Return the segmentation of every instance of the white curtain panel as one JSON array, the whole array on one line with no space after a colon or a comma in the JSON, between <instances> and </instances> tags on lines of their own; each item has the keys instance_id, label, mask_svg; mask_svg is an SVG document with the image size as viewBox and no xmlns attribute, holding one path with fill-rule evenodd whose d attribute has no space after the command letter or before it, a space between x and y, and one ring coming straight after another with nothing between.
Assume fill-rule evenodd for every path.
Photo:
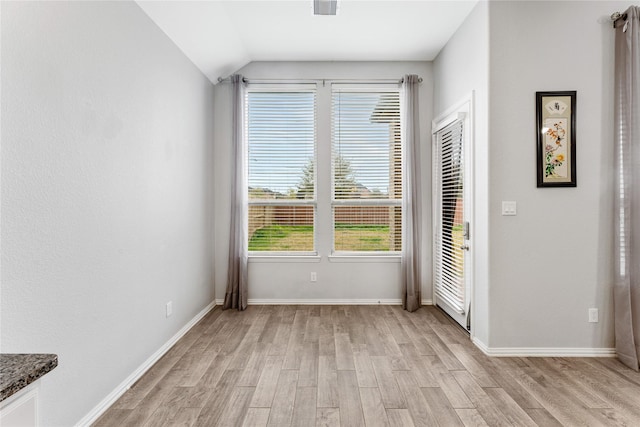
<instances>
[{"instance_id":1,"label":"white curtain panel","mask_svg":"<svg viewBox=\"0 0 640 427\"><path fill-rule=\"evenodd\" d=\"M247 188L245 168L245 151L243 130L244 94L244 83L242 75L231 75L232 91L232 123L233 127L232 136L232 164L233 172L231 182L231 210L228 279L223 309L234 308L242 311L247 308L248 278L248 242L247 237L248 227L247 196Z\"/></svg>"},{"instance_id":2,"label":"white curtain panel","mask_svg":"<svg viewBox=\"0 0 640 427\"><path fill-rule=\"evenodd\" d=\"M616 349L618 357L624 364L637 371L639 367L638 355L640 354L640 108L640 40L639 23L640 7L631 6L620 19L615 22L615 166L616 179L615 194L615 275L614 292Z\"/></svg>"},{"instance_id":3,"label":"white curtain panel","mask_svg":"<svg viewBox=\"0 0 640 427\"><path fill-rule=\"evenodd\" d=\"M419 107L418 103L419 79L418 75L406 75L403 80L404 98L403 133L404 166L403 171L403 181L402 250L401 267L402 275L402 298L403 308L411 313L421 307L421 218L421 204L422 196L420 182L420 156Z\"/></svg>"}]
</instances>

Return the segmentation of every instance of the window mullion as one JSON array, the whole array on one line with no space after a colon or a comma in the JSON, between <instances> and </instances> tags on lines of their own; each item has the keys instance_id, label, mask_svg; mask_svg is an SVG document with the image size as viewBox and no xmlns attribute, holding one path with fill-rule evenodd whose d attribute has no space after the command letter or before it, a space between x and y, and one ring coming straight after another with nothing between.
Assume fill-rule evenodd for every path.
<instances>
[{"instance_id":1,"label":"window mullion","mask_svg":"<svg viewBox=\"0 0 640 427\"><path fill-rule=\"evenodd\" d=\"M317 161L316 186L316 192L318 204L316 214L316 247L319 254L329 254L333 245L331 195L331 88L328 84L327 86L318 86L317 92L316 129L316 157Z\"/></svg>"}]
</instances>

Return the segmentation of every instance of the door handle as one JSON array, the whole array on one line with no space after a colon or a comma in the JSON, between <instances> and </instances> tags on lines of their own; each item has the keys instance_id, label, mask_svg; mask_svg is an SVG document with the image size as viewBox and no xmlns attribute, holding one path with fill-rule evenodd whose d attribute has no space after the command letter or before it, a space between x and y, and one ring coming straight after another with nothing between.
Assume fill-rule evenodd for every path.
<instances>
[{"instance_id":1,"label":"door handle","mask_svg":"<svg viewBox=\"0 0 640 427\"><path fill-rule=\"evenodd\" d=\"M469 251L469 249L470 249L468 245L461 245L459 248L462 250Z\"/></svg>"}]
</instances>

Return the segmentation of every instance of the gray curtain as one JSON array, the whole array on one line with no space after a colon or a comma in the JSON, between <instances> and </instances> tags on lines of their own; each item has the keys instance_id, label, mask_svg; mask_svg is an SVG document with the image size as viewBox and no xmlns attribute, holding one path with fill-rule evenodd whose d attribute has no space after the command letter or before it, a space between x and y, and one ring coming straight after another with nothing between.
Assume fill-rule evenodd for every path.
<instances>
[{"instance_id":1,"label":"gray curtain","mask_svg":"<svg viewBox=\"0 0 640 427\"><path fill-rule=\"evenodd\" d=\"M639 85L640 69L640 40L639 23L640 7L632 6L626 11L626 19L618 19L615 23L615 169L616 176L615 193L615 275L614 292L616 349L618 358L629 367L637 371L639 367L640 341L640 108L640 89Z\"/></svg>"},{"instance_id":2,"label":"gray curtain","mask_svg":"<svg viewBox=\"0 0 640 427\"><path fill-rule=\"evenodd\" d=\"M248 243L247 239L248 227L247 221L246 194L247 186L245 178L245 156L243 126L243 114L244 84L242 75L231 75L232 91L232 121L233 125L232 138L232 165L233 171L231 183L231 210L228 279L223 309L236 308L243 311L247 307L248 275L247 263L248 255Z\"/></svg>"},{"instance_id":3,"label":"gray curtain","mask_svg":"<svg viewBox=\"0 0 640 427\"><path fill-rule=\"evenodd\" d=\"M403 150L405 155L403 172L404 176L402 228L402 256L401 260L402 282L402 298L403 308L411 313L421 307L421 209L420 160L419 106L418 101L419 79L417 75L406 75L403 80L404 98L403 133Z\"/></svg>"}]
</instances>

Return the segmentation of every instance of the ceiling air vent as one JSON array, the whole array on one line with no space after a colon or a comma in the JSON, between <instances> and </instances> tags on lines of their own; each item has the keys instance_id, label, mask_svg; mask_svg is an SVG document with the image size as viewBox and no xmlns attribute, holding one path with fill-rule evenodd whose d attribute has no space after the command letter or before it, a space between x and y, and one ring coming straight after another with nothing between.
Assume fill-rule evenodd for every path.
<instances>
[{"instance_id":1,"label":"ceiling air vent","mask_svg":"<svg viewBox=\"0 0 640 427\"><path fill-rule=\"evenodd\" d=\"M314 10L314 15L336 15L337 11L337 0L313 0Z\"/></svg>"}]
</instances>

